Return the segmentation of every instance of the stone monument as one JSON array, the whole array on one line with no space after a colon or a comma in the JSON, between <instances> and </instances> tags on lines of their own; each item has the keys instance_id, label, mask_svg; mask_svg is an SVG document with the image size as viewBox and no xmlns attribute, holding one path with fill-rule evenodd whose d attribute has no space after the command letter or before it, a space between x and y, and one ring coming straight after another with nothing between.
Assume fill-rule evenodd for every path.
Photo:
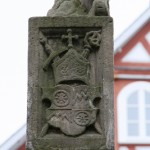
<instances>
[{"instance_id":1,"label":"stone monument","mask_svg":"<svg viewBox=\"0 0 150 150\"><path fill-rule=\"evenodd\" d=\"M47 17L40 17L30 18L29 23L29 49L28 60L29 64L28 69L28 99L27 146L27 150L114 150L114 131L113 96L113 23L112 19L109 15L109 5L107 0L55 0L53 8L48 11Z\"/></svg>"}]
</instances>

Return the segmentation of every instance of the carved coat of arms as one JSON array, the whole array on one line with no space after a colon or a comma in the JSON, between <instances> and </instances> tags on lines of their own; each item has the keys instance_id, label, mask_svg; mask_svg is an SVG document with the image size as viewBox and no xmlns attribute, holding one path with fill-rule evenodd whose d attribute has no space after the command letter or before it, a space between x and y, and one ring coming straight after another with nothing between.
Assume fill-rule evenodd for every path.
<instances>
[{"instance_id":1,"label":"carved coat of arms","mask_svg":"<svg viewBox=\"0 0 150 150\"><path fill-rule=\"evenodd\" d=\"M48 99L51 104L46 110L46 122L41 131L41 137L45 136L50 128L51 127L60 129L60 131L66 135L71 136L76 136L81 134L85 131L87 127L93 125L99 133L101 132L100 125L97 125L96 118L97 120L97 114L99 111L99 109L95 107L94 102L97 98L100 99L100 87L94 87L89 84L89 78L90 74L89 70L90 66L90 62L88 60L89 53L97 49L100 47L101 37L101 31L92 31L85 34L83 45L83 49L80 53L74 48L73 44L73 40L78 40L78 35L72 35L72 30L68 28L67 32L68 34L61 37L63 40L67 40L67 46L66 50L53 51L48 43L42 38L40 38L40 42L48 53L48 57L44 64L43 69L46 71L51 64L55 81L55 87L43 88L43 93L42 100Z\"/></svg>"}]
</instances>

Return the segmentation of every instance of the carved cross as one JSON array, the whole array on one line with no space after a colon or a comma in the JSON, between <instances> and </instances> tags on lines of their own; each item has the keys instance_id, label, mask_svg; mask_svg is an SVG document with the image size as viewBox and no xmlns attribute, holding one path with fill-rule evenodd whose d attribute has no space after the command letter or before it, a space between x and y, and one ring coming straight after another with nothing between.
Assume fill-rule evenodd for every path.
<instances>
[{"instance_id":1,"label":"carved cross","mask_svg":"<svg viewBox=\"0 0 150 150\"><path fill-rule=\"evenodd\" d=\"M62 39L67 39L68 41L68 48L73 48L73 39L77 39L76 40L80 37L78 35L74 35L73 37L72 32L72 30L70 29L67 30L68 35L62 35Z\"/></svg>"}]
</instances>

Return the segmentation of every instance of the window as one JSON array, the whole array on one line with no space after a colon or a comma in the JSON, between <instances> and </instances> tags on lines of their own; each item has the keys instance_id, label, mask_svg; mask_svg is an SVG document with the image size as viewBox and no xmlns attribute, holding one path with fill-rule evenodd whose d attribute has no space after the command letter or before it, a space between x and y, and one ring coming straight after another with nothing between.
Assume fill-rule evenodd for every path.
<instances>
[{"instance_id":1,"label":"window","mask_svg":"<svg viewBox=\"0 0 150 150\"><path fill-rule=\"evenodd\" d=\"M131 93L127 99L127 126L128 130L127 133L128 131L128 136L138 136L139 134L139 113L138 102L139 104L138 97L138 91L134 91L136 92Z\"/></svg>"},{"instance_id":2,"label":"window","mask_svg":"<svg viewBox=\"0 0 150 150\"><path fill-rule=\"evenodd\" d=\"M138 143L145 144L149 143L150 139L150 83L148 82L144 82L140 81L142 82L134 82L130 84L123 88L121 92L119 93L117 101L118 107L117 105L118 123L118 133L119 143Z\"/></svg>"},{"instance_id":3,"label":"window","mask_svg":"<svg viewBox=\"0 0 150 150\"><path fill-rule=\"evenodd\" d=\"M146 132L147 136L150 136L150 92L146 91L145 94L145 98L146 108L145 112L146 110L145 114L146 112L146 119L145 117L146 121Z\"/></svg>"}]
</instances>

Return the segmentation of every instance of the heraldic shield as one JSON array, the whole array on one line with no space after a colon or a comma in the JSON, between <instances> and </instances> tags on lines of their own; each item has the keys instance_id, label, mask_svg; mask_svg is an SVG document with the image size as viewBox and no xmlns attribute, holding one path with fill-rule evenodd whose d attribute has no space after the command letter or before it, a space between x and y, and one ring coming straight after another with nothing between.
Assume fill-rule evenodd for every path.
<instances>
[{"instance_id":1,"label":"heraldic shield","mask_svg":"<svg viewBox=\"0 0 150 150\"><path fill-rule=\"evenodd\" d=\"M97 97L101 97L99 95L99 89L93 88L88 87L90 86L82 85L77 86L63 85L57 85L56 87L47 89L47 91L43 97L43 101L48 98L51 103L50 107L46 109L46 118L49 125L50 126L57 128L59 128L64 134L72 136L79 135L83 133L88 126L92 125L96 121L96 117L98 110L93 104L93 102Z\"/></svg>"}]
</instances>

